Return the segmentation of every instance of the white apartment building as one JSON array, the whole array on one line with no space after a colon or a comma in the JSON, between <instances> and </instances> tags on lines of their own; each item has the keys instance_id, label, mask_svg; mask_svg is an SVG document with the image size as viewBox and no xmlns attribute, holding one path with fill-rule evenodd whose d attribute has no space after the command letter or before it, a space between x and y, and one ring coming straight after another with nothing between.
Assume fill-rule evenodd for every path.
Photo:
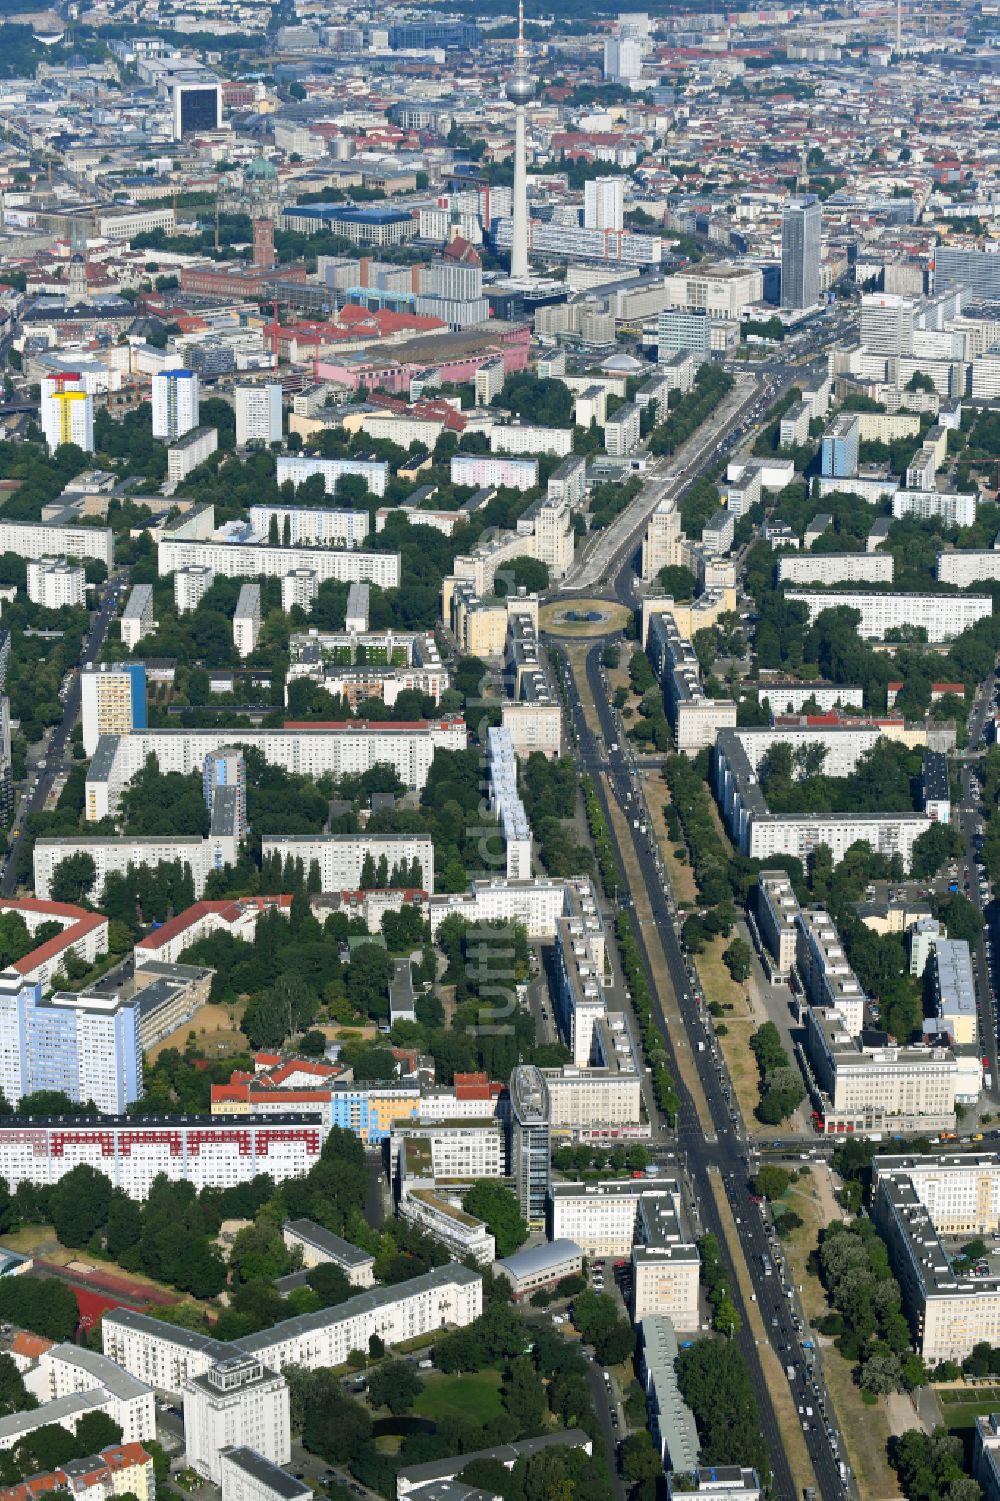
<instances>
[{"instance_id":1,"label":"white apartment building","mask_svg":"<svg viewBox=\"0 0 1000 1501\"><path fill-rule=\"evenodd\" d=\"M206 1187L236 1187L265 1172L276 1182L305 1175L320 1158L324 1129L316 1116L287 1114L266 1117L178 1117L108 1116L0 1125L0 1173L13 1191L21 1181L50 1187L80 1163L94 1167L131 1198L144 1201L157 1174L164 1174L172 1181L190 1181L198 1191ZM164 1383L125 1363L105 1341L104 1352L149 1385L160 1386Z\"/></svg>"},{"instance_id":2,"label":"white apartment building","mask_svg":"<svg viewBox=\"0 0 1000 1501\"><path fill-rule=\"evenodd\" d=\"M152 631L154 624L153 586L149 584L140 584L133 586L120 621L122 643L126 650L132 651L141 639Z\"/></svg>"},{"instance_id":3,"label":"white apartment building","mask_svg":"<svg viewBox=\"0 0 1000 1501\"><path fill-rule=\"evenodd\" d=\"M215 572L206 565L192 564L179 567L174 573L174 597L178 614L188 613L195 610L214 582Z\"/></svg>"},{"instance_id":4,"label":"white apartment building","mask_svg":"<svg viewBox=\"0 0 1000 1501\"><path fill-rule=\"evenodd\" d=\"M966 527L974 525L978 500L974 493L914 490L899 488L892 494L892 512L894 519L912 515L921 520L940 517L948 527Z\"/></svg>"},{"instance_id":5,"label":"white apartment building","mask_svg":"<svg viewBox=\"0 0 1000 1501\"><path fill-rule=\"evenodd\" d=\"M817 1007L826 1007L835 1012L849 1037L857 1037L864 1025L867 998L848 961L833 920L822 906L798 911L795 919L796 935L796 965L810 1003Z\"/></svg>"},{"instance_id":6,"label":"white apartment building","mask_svg":"<svg viewBox=\"0 0 1000 1501\"><path fill-rule=\"evenodd\" d=\"M285 860L302 861L306 875L314 864L319 867L322 892L358 891L361 887L366 862L378 873L383 861L388 880L373 880L369 885L389 886L394 871L419 864L422 874L421 879L406 885L434 893L434 867L432 842L429 836L387 834L383 835L324 834L320 835L263 836L262 859L279 856L284 866Z\"/></svg>"},{"instance_id":7,"label":"white apartment building","mask_svg":"<svg viewBox=\"0 0 1000 1501\"><path fill-rule=\"evenodd\" d=\"M632 454L638 447L641 434L641 415L639 407L633 402L627 402L615 411L613 415L607 418L604 427L606 452L611 457L625 458Z\"/></svg>"},{"instance_id":8,"label":"white apartment building","mask_svg":"<svg viewBox=\"0 0 1000 1501\"><path fill-rule=\"evenodd\" d=\"M488 734L488 760L490 809L497 816L505 846L506 874L509 880L530 879L532 872L532 833L525 809L517 788L517 761L509 734L501 727L490 727Z\"/></svg>"},{"instance_id":9,"label":"white apartment building","mask_svg":"<svg viewBox=\"0 0 1000 1501\"><path fill-rule=\"evenodd\" d=\"M50 900L55 872L64 860L83 853L90 854L96 871L91 893L99 898L109 873L125 874L130 865L140 868L176 863L189 867L196 899L201 898L210 871L236 864L241 836L235 826L205 836L128 836L93 838L69 836L38 842L33 850L34 886L39 899ZM106 737L100 744L91 771L101 758L101 746L116 743L117 737ZM95 803L88 801L88 818L108 816L89 812Z\"/></svg>"},{"instance_id":10,"label":"white apartment building","mask_svg":"<svg viewBox=\"0 0 1000 1501\"><path fill-rule=\"evenodd\" d=\"M31 1409L14 1412L0 1418L0 1451L11 1451L40 1428L56 1425L74 1434L81 1419L87 1414L99 1412L110 1415L112 1404L111 1396L103 1387L93 1386L88 1391L71 1393Z\"/></svg>"},{"instance_id":11,"label":"white apartment building","mask_svg":"<svg viewBox=\"0 0 1000 1501\"><path fill-rule=\"evenodd\" d=\"M25 1386L43 1404L77 1393L84 1393L102 1387L109 1401L108 1414L122 1429L122 1443L139 1443L156 1438L155 1394L152 1387L132 1376L104 1355L76 1344L58 1343L41 1353L37 1365L25 1375Z\"/></svg>"},{"instance_id":12,"label":"white apartment building","mask_svg":"<svg viewBox=\"0 0 1000 1501\"><path fill-rule=\"evenodd\" d=\"M281 385L276 382L270 382L262 385L248 386L235 386L234 391L234 405L236 424L236 443L238 448L244 448L252 444L267 447L282 440L282 405L283 391Z\"/></svg>"},{"instance_id":13,"label":"white apartment building","mask_svg":"<svg viewBox=\"0 0 1000 1501\"><path fill-rule=\"evenodd\" d=\"M216 428L204 426L195 426L170 443L167 453L167 483L175 487L210 457L218 448L218 432Z\"/></svg>"},{"instance_id":14,"label":"white apartment building","mask_svg":"<svg viewBox=\"0 0 1000 1501\"><path fill-rule=\"evenodd\" d=\"M274 1370L294 1364L311 1369L342 1365L352 1350L367 1350L372 1334L378 1335L387 1346L428 1334L450 1325L464 1327L482 1312L482 1277L458 1263L451 1263L397 1285L369 1288L338 1306L293 1318L239 1341L239 1348L257 1356Z\"/></svg>"},{"instance_id":15,"label":"white apartment building","mask_svg":"<svg viewBox=\"0 0 1000 1501\"><path fill-rule=\"evenodd\" d=\"M285 1377L266 1368L260 1360L235 1353L212 1364L205 1373L188 1378L183 1387L184 1438L187 1463L206 1479L221 1485L221 1454L224 1449L248 1446L275 1464L284 1465L291 1460L289 1393Z\"/></svg>"},{"instance_id":16,"label":"white apartment building","mask_svg":"<svg viewBox=\"0 0 1000 1501\"><path fill-rule=\"evenodd\" d=\"M801 601L808 606L810 623L824 610L845 606L859 612L861 618L857 628L860 636L867 639L884 640L889 630L904 627L924 628L929 642L936 643L953 639L981 619L992 614L992 599L987 596L836 592L810 593L802 591L788 591L785 599Z\"/></svg>"},{"instance_id":17,"label":"white apartment building","mask_svg":"<svg viewBox=\"0 0 1000 1501\"><path fill-rule=\"evenodd\" d=\"M30 601L47 609L57 609L67 606L85 606L87 585L84 567L71 563L65 558L43 557L29 560L27 566L27 593Z\"/></svg>"},{"instance_id":18,"label":"white apartment building","mask_svg":"<svg viewBox=\"0 0 1000 1501\"><path fill-rule=\"evenodd\" d=\"M788 876L783 870L761 872L759 877L756 913L758 929L772 961L770 966L772 978L782 980L788 977L796 961L798 930L799 904Z\"/></svg>"},{"instance_id":19,"label":"white apartment building","mask_svg":"<svg viewBox=\"0 0 1000 1501\"><path fill-rule=\"evenodd\" d=\"M874 1161L874 1220L888 1244L893 1267L903 1292L904 1305L917 1329L917 1349L929 1366L945 1360L963 1361L980 1341L993 1345L1000 1341L1000 1280L993 1274L975 1278L954 1265L942 1236L995 1237L1000 1229L1000 1160L996 1153L979 1152L952 1156L936 1155L925 1162L910 1156L875 1156Z\"/></svg>"},{"instance_id":20,"label":"white apartment building","mask_svg":"<svg viewBox=\"0 0 1000 1501\"><path fill-rule=\"evenodd\" d=\"M362 510L265 505L254 505L250 511L250 519L253 530L263 538L270 536L273 521L277 527L279 540L286 545L353 549L360 547L368 536L369 520L367 511Z\"/></svg>"},{"instance_id":21,"label":"white apartment building","mask_svg":"<svg viewBox=\"0 0 1000 1501\"><path fill-rule=\"evenodd\" d=\"M389 466L386 461L356 458L340 459L325 459L297 455L287 456L278 456L276 463L276 479L279 486L287 482L297 487L303 484L314 475L322 476L327 494L335 495L339 481L346 476L357 476L364 479L370 493L380 497L384 495L389 477Z\"/></svg>"},{"instance_id":22,"label":"white apartment building","mask_svg":"<svg viewBox=\"0 0 1000 1501\"><path fill-rule=\"evenodd\" d=\"M291 546L188 539L162 536L158 546L158 573L163 576L184 568L203 567L218 575L228 577L282 577L289 572L301 568L314 569L320 582L330 579L346 582L359 581L375 583L383 588L397 588L400 580L400 555L396 553L377 553Z\"/></svg>"},{"instance_id":23,"label":"white apartment building","mask_svg":"<svg viewBox=\"0 0 1000 1501\"><path fill-rule=\"evenodd\" d=\"M361 635L368 631L370 615L370 585L355 582L350 585L345 612L345 631L349 634Z\"/></svg>"},{"instance_id":24,"label":"white apartment building","mask_svg":"<svg viewBox=\"0 0 1000 1501\"><path fill-rule=\"evenodd\" d=\"M538 465L536 459L457 453L452 456L450 463L450 479L453 484L466 485L479 489L488 486L511 488L524 492L535 488L538 483Z\"/></svg>"},{"instance_id":25,"label":"white apartment building","mask_svg":"<svg viewBox=\"0 0 1000 1501\"><path fill-rule=\"evenodd\" d=\"M113 562L113 534L110 528L25 522L0 519L0 552L11 552L26 560L56 557L75 559L94 558L104 563L110 572Z\"/></svg>"},{"instance_id":26,"label":"white apartment building","mask_svg":"<svg viewBox=\"0 0 1000 1501\"><path fill-rule=\"evenodd\" d=\"M304 1481L297 1481L289 1471L272 1463L256 1451L245 1447L231 1447L220 1454L220 1464L222 1501L310 1501L315 1493Z\"/></svg>"},{"instance_id":27,"label":"white apartment building","mask_svg":"<svg viewBox=\"0 0 1000 1501\"><path fill-rule=\"evenodd\" d=\"M1000 580L1000 550L946 551L938 553L936 561L936 576L939 581L963 589L977 583Z\"/></svg>"},{"instance_id":28,"label":"white apartment building","mask_svg":"<svg viewBox=\"0 0 1000 1501\"><path fill-rule=\"evenodd\" d=\"M781 551L778 562L778 581L802 584L831 585L841 583L858 583L893 582L894 560L891 553L822 553Z\"/></svg>"},{"instance_id":29,"label":"white apartment building","mask_svg":"<svg viewBox=\"0 0 1000 1501\"><path fill-rule=\"evenodd\" d=\"M572 452L573 428L552 428L517 422L512 424L496 425L490 430L490 448L492 453L521 454L551 454L566 458Z\"/></svg>"},{"instance_id":30,"label":"white apartment building","mask_svg":"<svg viewBox=\"0 0 1000 1501\"><path fill-rule=\"evenodd\" d=\"M806 1046L819 1098L815 1103L821 1131L830 1137L848 1131L858 1136L954 1130L956 1095L960 1077L957 1056L946 1046L900 1046L886 1033L864 1032L853 1037L843 1024L838 1011L811 1006L806 1009Z\"/></svg>"},{"instance_id":31,"label":"white apartment building","mask_svg":"<svg viewBox=\"0 0 1000 1501\"><path fill-rule=\"evenodd\" d=\"M499 876L486 880L474 881L467 893L443 894L430 899L429 912L432 934L449 915L458 914L471 924L516 921L522 923L531 939L554 938L557 919L562 916L566 907L568 882L543 878L513 881Z\"/></svg>"},{"instance_id":32,"label":"white apartment building","mask_svg":"<svg viewBox=\"0 0 1000 1501\"><path fill-rule=\"evenodd\" d=\"M517 703L505 702L502 707L502 727L510 738L513 749L517 755L526 757L535 752L539 752L551 758L559 755L562 742L562 717L559 702L541 703L526 701Z\"/></svg>"},{"instance_id":33,"label":"white apartment building","mask_svg":"<svg viewBox=\"0 0 1000 1501\"><path fill-rule=\"evenodd\" d=\"M300 1252L302 1267L307 1270L322 1264L332 1264L342 1271L351 1285L359 1287L371 1286L374 1281L374 1257L307 1218L292 1221L286 1220L282 1228L283 1239L287 1249Z\"/></svg>"},{"instance_id":34,"label":"white apartment building","mask_svg":"<svg viewBox=\"0 0 1000 1501\"><path fill-rule=\"evenodd\" d=\"M351 721L341 724L290 724L281 729L241 729L239 744L257 747L269 763L311 777L361 774L380 762L392 765L403 784L422 790L436 749L466 749L467 729L461 718L409 723ZM91 821L116 814L122 790L141 769L149 755L154 756L162 771L202 772L206 756L232 743L233 730L143 730L124 737L105 737L87 774L86 817Z\"/></svg>"},{"instance_id":35,"label":"white apartment building","mask_svg":"<svg viewBox=\"0 0 1000 1501\"><path fill-rule=\"evenodd\" d=\"M173 443L199 425L200 400L198 375L194 371L183 369L171 369L154 374L152 378L152 429L154 437Z\"/></svg>"},{"instance_id":36,"label":"white apartment building","mask_svg":"<svg viewBox=\"0 0 1000 1501\"><path fill-rule=\"evenodd\" d=\"M233 618L233 636L235 649L242 660L253 654L259 640L262 625L261 590L260 584L243 584L240 590Z\"/></svg>"},{"instance_id":37,"label":"white apartment building","mask_svg":"<svg viewBox=\"0 0 1000 1501\"><path fill-rule=\"evenodd\" d=\"M815 703L818 712L824 713L839 707L863 708L863 688L859 685L845 685L818 681L792 682L762 679L758 685L759 698L762 703L767 699L772 715L802 714L807 704Z\"/></svg>"},{"instance_id":38,"label":"white apartment building","mask_svg":"<svg viewBox=\"0 0 1000 1501\"><path fill-rule=\"evenodd\" d=\"M641 567L641 578L647 582L653 581L665 566L687 566L689 554L687 542L682 532L680 514L673 499L665 498L659 502L649 517L642 544Z\"/></svg>"},{"instance_id":39,"label":"white apartment building","mask_svg":"<svg viewBox=\"0 0 1000 1501\"><path fill-rule=\"evenodd\" d=\"M584 187L584 228L621 231L624 226L624 179L621 175L598 178L587 182Z\"/></svg>"},{"instance_id":40,"label":"white apartment building","mask_svg":"<svg viewBox=\"0 0 1000 1501\"><path fill-rule=\"evenodd\" d=\"M315 569L300 567L289 571L281 577L281 599L283 613L288 614L296 605L306 614L311 613L312 603L317 595L319 587L319 575Z\"/></svg>"}]
</instances>

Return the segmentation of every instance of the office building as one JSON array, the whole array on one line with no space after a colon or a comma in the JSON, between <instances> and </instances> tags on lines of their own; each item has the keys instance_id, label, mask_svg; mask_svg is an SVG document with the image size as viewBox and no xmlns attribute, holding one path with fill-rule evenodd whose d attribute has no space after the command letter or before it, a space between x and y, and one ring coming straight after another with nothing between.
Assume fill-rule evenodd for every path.
<instances>
[{"instance_id":1,"label":"office building","mask_svg":"<svg viewBox=\"0 0 1000 1501\"><path fill-rule=\"evenodd\" d=\"M914 329L918 320L917 304L911 299L889 293L863 294L861 301L861 343L868 354L896 358L912 356L914 351Z\"/></svg>"},{"instance_id":2,"label":"office building","mask_svg":"<svg viewBox=\"0 0 1000 1501\"><path fill-rule=\"evenodd\" d=\"M276 382L270 382L262 385L248 386L235 386L234 391L234 405L236 424L236 443L239 448L254 446L267 447L282 440L282 386Z\"/></svg>"},{"instance_id":3,"label":"office building","mask_svg":"<svg viewBox=\"0 0 1000 1501\"><path fill-rule=\"evenodd\" d=\"M184 1440L187 1462L198 1474L216 1484L221 1484L221 1452L232 1447L250 1447L275 1464L286 1465L291 1459L291 1441L288 1385L283 1376L267 1369L259 1359L235 1353L212 1364L205 1373L188 1378L183 1387Z\"/></svg>"},{"instance_id":4,"label":"office building","mask_svg":"<svg viewBox=\"0 0 1000 1501\"><path fill-rule=\"evenodd\" d=\"M559 1240L540 1244L515 1253L496 1262L495 1273L510 1282L514 1303L529 1297L541 1289L555 1288L564 1277L578 1276L582 1272L583 1257L580 1247L569 1241Z\"/></svg>"},{"instance_id":5,"label":"office building","mask_svg":"<svg viewBox=\"0 0 1000 1501\"><path fill-rule=\"evenodd\" d=\"M535 1065L519 1064L513 1071L510 1081L511 1140L511 1173L521 1213L530 1226L544 1226L550 1179L550 1135L548 1093L544 1076Z\"/></svg>"},{"instance_id":6,"label":"office building","mask_svg":"<svg viewBox=\"0 0 1000 1501\"><path fill-rule=\"evenodd\" d=\"M259 584L242 584L233 618L233 632L234 646L241 659L245 659L255 651L259 640L262 624L261 589Z\"/></svg>"},{"instance_id":7,"label":"office building","mask_svg":"<svg viewBox=\"0 0 1000 1501\"><path fill-rule=\"evenodd\" d=\"M193 68L185 71L185 75L173 82L172 89L173 113L173 138L178 142L188 136L216 131L220 127L222 116L222 85L206 71Z\"/></svg>"},{"instance_id":8,"label":"office building","mask_svg":"<svg viewBox=\"0 0 1000 1501\"><path fill-rule=\"evenodd\" d=\"M810 195L789 200L784 207L782 219L781 288L781 306L791 310L803 310L814 306L819 301L819 282L822 216L821 205L816 197Z\"/></svg>"},{"instance_id":9,"label":"office building","mask_svg":"<svg viewBox=\"0 0 1000 1501\"><path fill-rule=\"evenodd\" d=\"M129 651L134 650L139 641L154 629L154 616L153 586L149 584L139 584L133 586L120 621L120 628L123 647Z\"/></svg>"},{"instance_id":10,"label":"office building","mask_svg":"<svg viewBox=\"0 0 1000 1501\"><path fill-rule=\"evenodd\" d=\"M81 716L84 750L87 757L93 757L100 735L129 735L133 730L147 728L146 683L145 663L139 663L101 664L85 667L81 673Z\"/></svg>"},{"instance_id":11,"label":"office building","mask_svg":"<svg viewBox=\"0 0 1000 1501\"><path fill-rule=\"evenodd\" d=\"M27 594L30 601L46 609L56 610L65 607L85 606L87 585L85 569L63 558L44 557L29 560L27 566Z\"/></svg>"},{"instance_id":12,"label":"office building","mask_svg":"<svg viewBox=\"0 0 1000 1501\"><path fill-rule=\"evenodd\" d=\"M589 229L621 231L624 226L624 177L620 175L593 179L584 184L584 226Z\"/></svg>"},{"instance_id":13,"label":"office building","mask_svg":"<svg viewBox=\"0 0 1000 1501\"><path fill-rule=\"evenodd\" d=\"M901 1045L886 1032L867 1026L852 1036L836 1009L811 1006L806 1009L806 1051L811 1069L815 1128L826 1136L848 1133L860 1136L922 1132L954 1131L956 1099L964 1078L953 1050L932 1041L930 1045Z\"/></svg>"},{"instance_id":14,"label":"office building","mask_svg":"<svg viewBox=\"0 0 1000 1501\"><path fill-rule=\"evenodd\" d=\"M173 369L155 373L152 378L152 424L153 436L172 443L199 426L199 378L195 372L185 369Z\"/></svg>"},{"instance_id":15,"label":"office building","mask_svg":"<svg viewBox=\"0 0 1000 1501\"><path fill-rule=\"evenodd\" d=\"M760 268L726 263L701 263L672 273L665 279L664 290L670 309L705 314L713 321L737 322L747 308L759 304L763 296L763 277Z\"/></svg>"}]
</instances>

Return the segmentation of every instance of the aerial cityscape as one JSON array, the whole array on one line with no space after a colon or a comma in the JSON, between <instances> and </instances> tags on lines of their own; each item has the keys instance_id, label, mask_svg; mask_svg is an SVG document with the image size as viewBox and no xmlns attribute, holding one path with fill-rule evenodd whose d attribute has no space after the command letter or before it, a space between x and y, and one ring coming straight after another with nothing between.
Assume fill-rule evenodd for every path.
<instances>
[{"instance_id":1,"label":"aerial cityscape","mask_svg":"<svg viewBox=\"0 0 1000 1501\"><path fill-rule=\"evenodd\" d=\"M0 1501L1000 1501L1000 6L991 0L818 0L729 13L712 0L659 0L641 13L593 0L485 8L468 0L52 0L1 0L0 32Z\"/></svg>"}]
</instances>

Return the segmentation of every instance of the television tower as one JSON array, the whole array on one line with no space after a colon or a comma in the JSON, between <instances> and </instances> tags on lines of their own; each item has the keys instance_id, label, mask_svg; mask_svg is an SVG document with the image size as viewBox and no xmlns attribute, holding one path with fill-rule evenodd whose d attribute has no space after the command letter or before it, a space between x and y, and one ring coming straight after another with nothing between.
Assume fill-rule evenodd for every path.
<instances>
[{"instance_id":1,"label":"television tower","mask_svg":"<svg viewBox=\"0 0 1000 1501\"><path fill-rule=\"evenodd\" d=\"M528 277L528 215L526 169L526 127L525 106L534 96L534 84L527 71L527 56L524 38L524 17L523 0L519 0L518 15L518 35L515 56L514 72L506 86L506 96L516 107L514 182L512 200L512 238L510 272L511 278L522 279Z\"/></svg>"}]
</instances>

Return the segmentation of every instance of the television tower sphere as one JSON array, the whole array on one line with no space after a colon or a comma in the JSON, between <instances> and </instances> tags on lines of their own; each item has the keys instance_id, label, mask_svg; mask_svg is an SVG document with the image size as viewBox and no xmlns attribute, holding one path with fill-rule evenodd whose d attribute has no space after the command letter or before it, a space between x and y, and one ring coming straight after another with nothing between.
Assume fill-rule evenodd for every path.
<instances>
[{"instance_id":1,"label":"television tower sphere","mask_svg":"<svg viewBox=\"0 0 1000 1501\"><path fill-rule=\"evenodd\" d=\"M519 106L524 105L532 100L535 93L535 86L533 81L526 73L518 71L508 81L506 87L506 95L509 101Z\"/></svg>"}]
</instances>

